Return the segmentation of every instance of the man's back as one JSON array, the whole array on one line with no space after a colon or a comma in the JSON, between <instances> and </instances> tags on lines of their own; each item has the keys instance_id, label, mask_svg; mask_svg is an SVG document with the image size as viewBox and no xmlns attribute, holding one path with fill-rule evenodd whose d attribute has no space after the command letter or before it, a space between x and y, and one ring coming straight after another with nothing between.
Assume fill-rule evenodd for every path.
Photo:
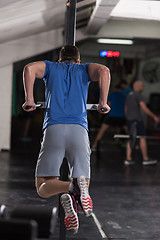
<instances>
[{"instance_id":1,"label":"man's back","mask_svg":"<svg viewBox=\"0 0 160 240\"><path fill-rule=\"evenodd\" d=\"M60 63L56 63L45 61L46 65L46 70L44 76L45 86L46 90L45 94L46 100L46 110L43 129L50 125L55 124L66 124L64 123L73 124L79 124L87 129L87 115L86 106L88 90L88 86L90 81L90 78L88 74L88 68L89 64L79 64L66 62Z\"/></svg>"}]
</instances>

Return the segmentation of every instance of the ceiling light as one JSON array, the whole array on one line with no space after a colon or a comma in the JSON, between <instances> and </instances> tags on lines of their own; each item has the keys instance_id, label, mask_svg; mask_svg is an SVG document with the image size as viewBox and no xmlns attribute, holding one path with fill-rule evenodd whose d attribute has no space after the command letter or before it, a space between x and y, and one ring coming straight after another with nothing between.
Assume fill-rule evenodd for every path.
<instances>
[{"instance_id":1,"label":"ceiling light","mask_svg":"<svg viewBox=\"0 0 160 240\"><path fill-rule=\"evenodd\" d=\"M130 0L120 0L111 13L111 17L123 18L140 19L149 20L153 20L160 21L160 16L159 12L160 6L160 1L154 1Z\"/></svg>"},{"instance_id":2,"label":"ceiling light","mask_svg":"<svg viewBox=\"0 0 160 240\"><path fill-rule=\"evenodd\" d=\"M117 44L128 45L132 45L133 44L133 40L123 39L112 39L100 38L96 41L99 43L108 44Z\"/></svg>"}]
</instances>

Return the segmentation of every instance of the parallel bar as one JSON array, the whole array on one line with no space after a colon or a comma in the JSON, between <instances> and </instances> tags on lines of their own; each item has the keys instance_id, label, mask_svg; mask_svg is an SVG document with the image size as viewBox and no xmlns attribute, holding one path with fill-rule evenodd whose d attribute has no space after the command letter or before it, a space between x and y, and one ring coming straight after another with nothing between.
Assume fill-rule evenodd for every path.
<instances>
[{"instance_id":1,"label":"parallel bar","mask_svg":"<svg viewBox=\"0 0 160 240\"><path fill-rule=\"evenodd\" d=\"M97 110L98 104L86 104L87 110ZM37 102L36 107L39 108L46 108L45 102Z\"/></svg>"},{"instance_id":2,"label":"parallel bar","mask_svg":"<svg viewBox=\"0 0 160 240\"><path fill-rule=\"evenodd\" d=\"M146 136L136 136L137 139L142 138L142 137L148 139L152 140L156 140L160 139L160 137ZM130 135L116 134L115 133L114 138L118 138L129 139L130 137Z\"/></svg>"}]
</instances>

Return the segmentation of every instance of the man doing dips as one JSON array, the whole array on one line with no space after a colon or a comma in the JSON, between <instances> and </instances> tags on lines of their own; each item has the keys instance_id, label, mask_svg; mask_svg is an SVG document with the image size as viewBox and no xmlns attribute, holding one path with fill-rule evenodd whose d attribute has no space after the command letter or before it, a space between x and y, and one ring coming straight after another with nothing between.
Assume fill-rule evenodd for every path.
<instances>
[{"instance_id":1,"label":"man doing dips","mask_svg":"<svg viewBox=\"0 0 160 240\"><path fill-rule=\"evenodd\" d=\"M89 81L99 81L100 94L98 107L98 111L103 114L109 113L110 107L106 104L107 100L110 82L110 73L107 67L99 64L93 63L80 64L80 54L78 48L72 45L66 45L60 49L58 62L43 61L31 63L25 66L23 76L25 96L25 102L22 107L26 111L32 111L36 109L36 105L34 101L33 89L35 78L43 79L45 84L45 102L46 106L43 125L43 139L40 150L35 173L35 179L37 192L40 197L47 198L63 192L60 199L65 213L65 223L67 230L73 233L77 233L79 226L78 216L76 211L78 202L81 206L86 216L90 216L92 212L92 201L88 191L90 180L90 147L88 135L87 111L86 107ZM68 158L67 159L73 181L63 181L59 180L59 170L64 157ZM103 107L108 109L105 113L101 110ZM25 109L28 104L31 109Z\"/></svg>"}]
</instances>

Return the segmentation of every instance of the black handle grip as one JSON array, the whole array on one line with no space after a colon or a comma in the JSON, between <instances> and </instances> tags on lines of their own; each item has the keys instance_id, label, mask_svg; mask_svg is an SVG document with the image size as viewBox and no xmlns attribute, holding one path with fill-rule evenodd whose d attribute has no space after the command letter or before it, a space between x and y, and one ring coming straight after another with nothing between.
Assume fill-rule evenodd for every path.
<instances>
[{"instance_id":1,"label":"black handle grip","mask_svg":"<svg viewBox=\"0 0 160 240\"><path fill-rule=\"evenodd\" d=\"M25 109L28 110L33 106L26 105ZM42 107L42 104L36 104L36 108L38 108Z\"/></svg>"},{"instance_id":2,"label":"black handle grip","mask_svg":"<svg viewBox=\"0 0 160 240\"><path fill-rule=\"evenodd\" d=\"M28 105L24 107L26 108L24 109L28 110L32 107Z\"/></svg>"},{"instance_id":3,"label":"black handle grip","mask_svg":"<svg viewBox=\"0 0 160 240\"><path fill-rule=\"evenodd\" d=\"M108 109L106 108L101 108L102 113L103 112L107 112Z\"/></svg>"}]
</instances>

